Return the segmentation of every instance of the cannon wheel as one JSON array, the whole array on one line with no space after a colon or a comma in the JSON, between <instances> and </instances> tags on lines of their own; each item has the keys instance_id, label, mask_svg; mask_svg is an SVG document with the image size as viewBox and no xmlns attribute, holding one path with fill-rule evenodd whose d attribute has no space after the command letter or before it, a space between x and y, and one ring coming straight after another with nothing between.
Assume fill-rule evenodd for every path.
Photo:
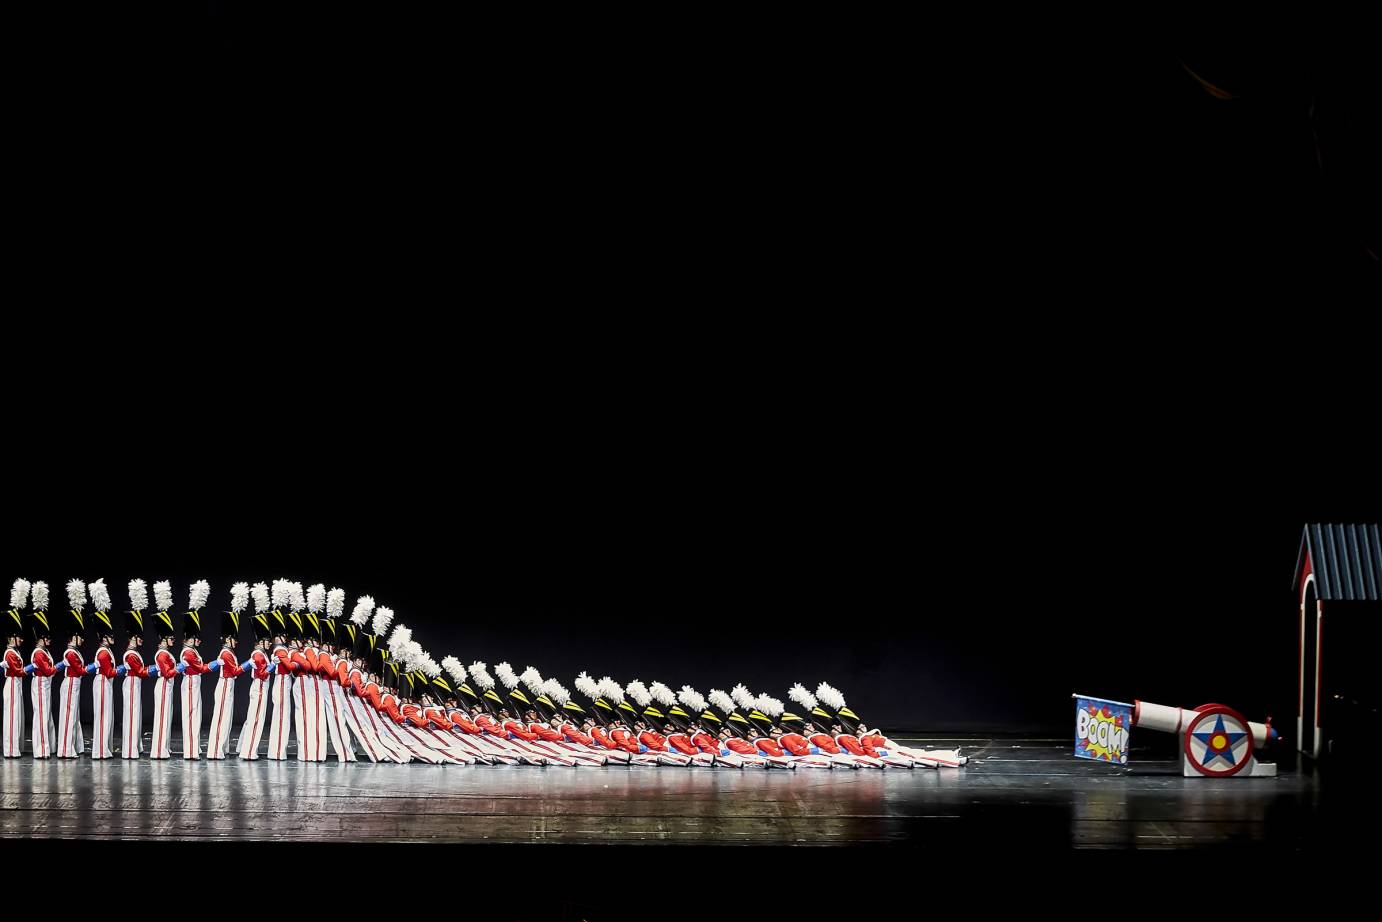
<instances>
[{"instance_id":1,"label":"cannon wheel","mask_svg":"<svg viewBox=\"0 0 1382 922\"><path fill-rule=\"evenodd\" d=\"M1183 744L1186 757L1197 772L1210 777L1225 777L1235 775L1249 764L1253 755L1253 737L1246 720L1231 708L1217 704L1201 706L1185 731Z\"/></svg>"}]
</instances>

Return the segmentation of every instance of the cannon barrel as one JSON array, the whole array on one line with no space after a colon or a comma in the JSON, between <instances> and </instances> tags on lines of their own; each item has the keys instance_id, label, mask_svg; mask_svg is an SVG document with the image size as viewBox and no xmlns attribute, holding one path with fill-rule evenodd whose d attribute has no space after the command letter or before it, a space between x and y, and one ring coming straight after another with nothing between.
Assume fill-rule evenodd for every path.
<instances>
[{"instance_id":1,"label":"cannon barrel","mask_svg":"<svg viewBox=\"0 0 1382 922\"><path fill-rule=\"evenodd\" d=\"M1173 733L1184 733L1197 713L1213 705L1207 704L1191 709L1154 704L1134 699L1133 726ZM1253 745L1260 748L1278 737L1269 717L1265 723L1244 721L1253 737Z\"/></svg>"}]
</instances>

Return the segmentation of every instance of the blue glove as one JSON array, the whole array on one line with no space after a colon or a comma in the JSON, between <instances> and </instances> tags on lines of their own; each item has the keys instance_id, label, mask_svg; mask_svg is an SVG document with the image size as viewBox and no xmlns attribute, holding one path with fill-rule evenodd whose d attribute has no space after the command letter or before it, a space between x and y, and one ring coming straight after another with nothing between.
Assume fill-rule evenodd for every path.
<instances>
[{"instance_id":1,"label":"blue glove","mask_svg":"<svg viewBox=\"0 0 1382 922\"><path fill-rule=\"evenodd\" d=\"M95 664L88 664L85 668L85 672L88 674L94 674L97 668Z\"/></svg>"},{"instance_id":2,"label":"blue glove","mask_svg":"<svg viewBox=\"0 0 1382 922\"><path fill-rule=\"evenodd\" d=\"M175 667L175 671L179 674L185 674L186 664L183 662L179 661Z\"/></svg>"},{"instance_id":3,"label":"blue glove","mask_svg":"<svg viewBox=\"0 0 1382 922\"><path fill-rule=\"evenodd\" d=\"M128 671L126 666L123 663L116 668L117 677L124 677Z\"/></svg>"},{"instance_id":4,"label":"blue glove","mask_svg":"<svg viewBox=\"0 0 1382 922\"><path fill-rule=\"evenodd\" d=\"M24 670L23 670L26 674L31 675L35 672L35 667L32 663L24 666Z\"/></svg>"},{"instance_id":5,"label":"blue glove","mask_svg":"<svg viewBox=\"0 0 1382 922\"><path fill-rule=\"evenodd\" d=\"M268 673L272 674L276 673L278 664L279 663L275 662L270 664L267 670Z\"/></svg>"},{"instance_id":6,"label":"blue glove","mask_svg":"<svg viewBox=\"0 0 1382 922\"><path fill-rule=\"evenodd\" d=\"M243 663L239 665L241 669L247 671L251 670L253 664L253 660L247 660Z\"/></svg>"},{"instance_id":7,"label":"blue glove","mask_svg":"<svg viewBox=\"0 0 1382 922\"><path fill-rule=\"evenodd\" d=\"M209 664L209 670L214 672L219 670L222 664L222 660L218 659Z\"/></svg>"}]
</instances>

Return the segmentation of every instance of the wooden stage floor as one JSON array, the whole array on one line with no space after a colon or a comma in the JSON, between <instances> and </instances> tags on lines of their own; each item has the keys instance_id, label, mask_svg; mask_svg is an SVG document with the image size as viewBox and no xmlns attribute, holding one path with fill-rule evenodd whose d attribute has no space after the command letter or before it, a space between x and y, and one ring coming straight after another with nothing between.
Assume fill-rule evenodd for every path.
<instances>
[{"instance_id":1,"label":"wooden stage floor","mask_svg":"<svg viewBox=\"0 0 1382 922\"><path fill-rule=\"evenodd\" d=\"M1134 752L1126 769L1076 760L1069 740L929 738L919 745L959 746L972 760L963 770L751 771L691 768L559 768L274 762L149 761L0 759L0 834L8 838L188 841L306 841L654 845L895 845L942 849L971 845L998 848L1169 850L1208 848L1309 850L1321 837L1322 799L1317 778L1286 767L1276 779L1182 779L1170 752Z\"/></svg>"}]
</instances>

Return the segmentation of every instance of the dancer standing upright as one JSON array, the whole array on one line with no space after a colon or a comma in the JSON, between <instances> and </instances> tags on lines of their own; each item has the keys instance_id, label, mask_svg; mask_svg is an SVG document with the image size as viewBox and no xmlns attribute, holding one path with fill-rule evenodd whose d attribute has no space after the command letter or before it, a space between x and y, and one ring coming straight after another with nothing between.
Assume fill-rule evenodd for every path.
<instances>
[{"instance_id":1,"label":"dancer standing upright","mask_svg":"<svg viewBox=\"0 0 1382 922\"><path fill-rule=\"evenodd\" d=\"M176 633L168 611L174 606L170 580L155 581L153 588L156 612L153 621L159 639L154 661L155 678L153 700L153 729L150 754L150 759L167 759L171 757L170 739L174 709L173 697L175 680L181 672L179 661L172 651L176 641Z\"/></svg>"},{"instance_id":2,"label":"dancer standing upright","mask_svg":"<svg viewBox=\"0 0 1382 922\"><path fill-rule=\"evenodd\" d=\"M239 636L241 612L248 606L249 588L245 581L232 584L230 608L223 616L218 633L223 647L208 667L219 675L213 699L207 747L207 759L225 760L234 716L234 694L235 680L244 671L235 653L235 647Z\"/></svg>"},{"instance_id":3,"label":"dancer standing upright","mask_svg":"<svg viewBox=\"0 0 1382 922\"><path fill-rule=\"evenodd\" d=\"M136 759L142 754L142 682L149 677L149 672L139 651L144 630L143 610L148 606L147 584L141 579L131 579L128 584L128 591L131 607L126 616L126 626L128 635L127 648L117 673L123 676L122 689L123 705L121 759Z\"/></svg>"},{"instance_id":4,"label":"dancer standing upright","mask_svg":"<svg viewBox=\"0 0 1382 922\"><path fill-rule=\"evenodd\" d=\"M51 632L47 611L48 593L46 583L37 580L31 587L30 633L34 644L26 670L33 677L30 688L33 710L31 740L33 758L47 758L54 754L56 747L55 724L52 711L52 678L58 671L50 652Z\"/></svg>"},{"instance_id":5,"label":"dancer standing upright","mask_svg":"<svg viewBox=\"0 0 1382 922\"><path fill-rule=\"evenodd\" d=\"M111 742L115 711L114 680L119 674L117 657L114 651L114 629L109 609L111 600L103 579L97 579L87 586L94 609L90 623L98 638L98 647L87 670L92 676L92 698L93 732L91 755L92 759L106 759L115 757Z\"/></svg>"},{"instance_id":6,"label":"dancer standing upright","mask_svg":"<svg viewBox=\"0 0 1382 922\"><path fill-rule=\"evenodd\" d=\"M22 612L27 607L30 585L27 580L21 578L14 581L11 594L10 607L5 616L6 638L7 647L5 652L3 706L3 737L0 741L4 757L11 758L21 756L24 734L24 722L23 679L27 672L21 650L26 630Z\"/></svg>"},{"instance_id":7,"label":"dancer standing upright","mask_svg":"<svg viewBox=\"0 0 1382 922\"><path fill-rule=\"evenodd\" d=\"M270 693L267 686L275 669L269 653L273 642L274 630L270 621L271 616L269 588L264 582L255 583L251 591L254 608L251 624L255 639L255 647L241 667L250 673L249 704L237 746L237 754L244 760L258 760L258 750L268 711Z\"/></svg>"}]
</instances>

